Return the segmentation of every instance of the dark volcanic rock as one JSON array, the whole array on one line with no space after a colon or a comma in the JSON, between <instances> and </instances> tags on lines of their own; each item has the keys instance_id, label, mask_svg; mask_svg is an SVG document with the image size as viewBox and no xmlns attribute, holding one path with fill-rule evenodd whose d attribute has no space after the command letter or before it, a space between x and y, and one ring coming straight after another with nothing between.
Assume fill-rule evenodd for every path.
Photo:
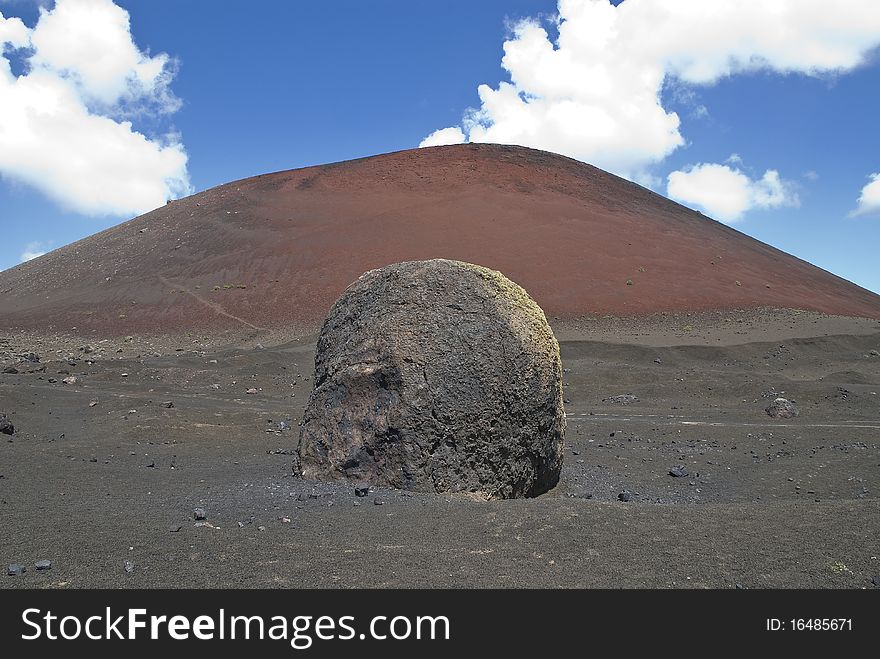
<instances>
[{"instance_id":1,"label":"dark volcanic rock","mask_svg":"<svg viewBox=\"0 0 880 659\"><path fill-rule=\"evenodd\" d=\"M675 466L668 471L669 475L676 477L685 477L689 475L688 470L683 466Z\"/></svg>"},{"instance_id":2,"label":"dark volcanic rock","mask_svg":"<svg viewBox=\"0 0 880 659\"><path fill-rule=\"evenodd\" d=\"M396 264L368 272L351 285L335 303L321 331L316 353L315 386L303 418L299 448L301 475L322 480L346 480L427 492L474 491L499 499L538 495L555 486L560 476L565 421L562 400L562 371L558 344L542 311L523 289L495 271L457 261L431 260Z\"/></svg>"},{"instance_id":3,"label":"dark volcanic rock","mask_svg":"<svg viewBox=\"0 0 880 659\"><path fill-rule=\"evenodd\" d=\"M773 418L781 418L785 419L799 416L799 411L792 401L781 397L776 397L765 409L766 413Z\"/></svg>"},{"instance_id":4,"label":"dark volcanic rock","mask_svg":"<svg viewBox=\"0 0 880 659\"><path fill-rule=\"evenodd\" d=\"M0 433L10 435L14 435L14 426L8 419L5 414L0 414Z\"/></svg>"}]
</instances>

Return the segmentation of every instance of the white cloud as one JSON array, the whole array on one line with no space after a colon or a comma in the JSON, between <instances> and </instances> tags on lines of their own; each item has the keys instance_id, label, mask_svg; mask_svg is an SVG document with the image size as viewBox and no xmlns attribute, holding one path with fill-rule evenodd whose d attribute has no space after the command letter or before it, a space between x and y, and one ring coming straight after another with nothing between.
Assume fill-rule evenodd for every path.
<instances>
[{"instance_id":1,"label":"white cloud","mask_svg":"<svg viewBox=\"0 0 880 659\"><path fill-rule=\"evenodd\" d=\"M451 128L440 129L430 134L420 142L419 147L425 147L458 144L465 142L465 135L459 127L449 127Z\"/></svg>"},{"instance_id":2,"label":"white cloud","mask_svg":"<svg viewBox=\"0 0 880 659\"><path fill-rule=\"evenodd\" d=\"M26 262L43 255L47 253L47 249L40 241L33 241L35 242L28 243L20 256L20 262Z\"/></svg>"},{"instance_id":3,"label":"white cloud","mask_svg":"<svg viewBox=\"0 0 880 659\"><path fill-rule=\"evenodd\" d=\"M140 112L171 112L180 104L167 87L174 72L168 55L149 56L138 49L131 36L128 13L108 0L57 0L53 10L41 9L36 27L29 29L16 18L0 19L0 40L19 50L26 61L26 73L13 75L8 57L0 52L0 174L35 187L67 209L87 214L129 215L142 213L190 191L184 146L174 137L149 137L135 130L130 119Z\"/></svg>"},{"instance_id":4,"label":"white cloud","mask_svg":"<svg viewBox=\"0 0 880 659\"><path fill-rule=\"evenodd\" d=\"M726 165L711 163L701 163L681 171L674 171L667 177L667 195L671 198L686 204L692 204L704 210L711 216L719 220L730 223L737 221L751 208L768 208L799 205L799 199L789 183L783 181L776 170L767 170L761 179L752 179L740 170Z\"/></svg>"},{"instance_id":5,"label":"white cloud","mask_svg":"<svg viewBox=\"0 0 880 659\"><path fill-rule=\"evenodd\" d=\"M20 19L16 17L4 18L2 12L0 12L0 53L2 53L2 47L6 44L16 48L20 48L26 46L29 42L29 30Z\"/></svg>"},{"instance_id":6,"label":"white cloud","mask_svg":"<svg viewBox=\"0 0 880 659\"><path fill-rule=\"evenodd\" d=\"M880 42L880 4L873 0L840 0L832 5L825 0L627 0L615 8L606 0L559 0L556 39L535 18L518 22L504 45L503 68L509 73L509 81L479 86L480 108L466 112L460 129L469 141L515 143L565 154L632 178L685 143L678 115L664 108L660 97L665 85L688 86L711 84L726 76L761 69L808 74L845 71L861 64L866 52ZM694 111L698 117L709 112L700 105Z\"/></svg>"},{"instance_id":7,"label":"white cloud","mask_svg":"<svg viewBox=\"0 0 880 659\"><path fill-rule=\"evenodd\" d=\"M863 187L855 209L850 214L851 217L870 214L880 214L880 173L871 173L868 178L872 180Z\"/></svg>"}]
</instances>

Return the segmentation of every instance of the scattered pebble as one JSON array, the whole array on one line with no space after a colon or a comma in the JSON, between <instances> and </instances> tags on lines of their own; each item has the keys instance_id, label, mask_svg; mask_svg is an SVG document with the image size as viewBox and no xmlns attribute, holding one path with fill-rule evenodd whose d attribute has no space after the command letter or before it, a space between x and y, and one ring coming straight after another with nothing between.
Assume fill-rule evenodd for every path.
<instances>
[{"instance_id":1,"label":"scattered pebble","mask_svg":"<svg viewBox=\"0 0 880 659\"><path fill-rule=\"evenodd\" d=\"M35 566L36 570L41 571L50 570L52 567L52 563L49 559L44 559L36 562Z\"/></svg>"},{"instance_id":2,"label":"scattered pebble","mask_svg":"<svg viewBox=\"0 0 880 659\"><path fill-rule=\"evenodd\" d=\"M174 407L174 403L171 401L166 401L161 404L163 408L167 408L169 409Z\"/></svg>"},{"instance_id":3,"label":"scattered pebble","mask_svg":"<svg viewBox=\"0 0 880 659\"><path fill-rule=\"evenodd\" d=\"M672 476L675 477L688 477L689 473L686 467L681 465L671 468L668 473Z\"/></svg>"},{"instance_id":4,"label":"scattered pebble","mask_svg":"<svg viewBox=\"0 0 880 659\"><path fill-rule=\"evenodd\" d=\"M79 380L74 376L65 377L62 381L63 384L72 385L76 384Z\"/></svg>"},{"instance_id":5,"label":"scattered pebble","mask_svg":"<svg viewBox=\"0 0 880 659\"><path fill-rule=\"evenodd\" d=\"M9 564L7 570L7 576L21 576L27 570L24 566L20 564Z\"/></svg>"},{"instance_id":6,"label":"scattered pebble","mask_svg":"<svg viewBox=\"0 0 880 659\"><path fill-rule=\"evenodd\" d=\"M182 525L171 525L173 526L169 527L169 532L173 533L177 533L178 532L182 529Z\"/></svg>"},{"instance_id":7,"label":"scattered pebble","mask_svg":"<svg viewBox=\"0 0 880 659\"><path fill-rule=\"evenodd\" d=\"M246 390L246 394L251 394L251 395L259 393L257 392L259 391L255 388L250 388Z\"/></svg>"},{"instance_id":8,"label":"scattered pebble","mask_svg":"<svg viewBox=\"0 0 880 659\"><path fill-rule=\"evenodd\" d=\"M384 500L380 499L381 498L377 498L373 500L374 505L375 505L379 506L384 505Z\"/></svg>"},{"instance_id":9,"label":"scattered pebble","mask_svg":"<svg viewBox=\"0 0 880 659\"><path fill-rule=\"evenodd\" d=\"M195 520L206 520L206 512L204 508L194 508L193 514Z\"/></svg>"},{"instance_id":10,"label":"scattered pebble","mask_svg":"<svg viewBox=\"0 0 880 659\"><path fill-rule=\"evenodd\" d=\"M354 493L356 497L366 497L369 492L369 487L354 487Z\"/></svg>"},{"instance_id":11,"label":"scattered pebble","mask_svg":"<svg viewBox=\"0 0 880 659\"><path fill-rule=\"evenodd\" d=\"M123 564L124 569L126 573L131 573L134 571L134 567L135 567L133 562L129 560L125 560Z\"/></svg>"},{"instance_id":12,"label":"scattered pebble","mask_svg":"<svg viewBox=\"0 0 880 659\"><path fill-rule=\"evenodd\" d=\"M618 495L618 499L623 502L628 502L632 500L632 494L629 492L623 491L625 492L620 492Z\"/></svg>"},{"instance_id":13,"label":"scattered pebble","mask_svg":"<svg viewBox=\"0 0 880 659\"><path fill-rule=\"evenodd\" d=\"M602 402L614 404L620 404L624 405L639 401L638 397L634 395L630 394L624 394L607 397L602 399Z\"/></svg>"}]
</instances>

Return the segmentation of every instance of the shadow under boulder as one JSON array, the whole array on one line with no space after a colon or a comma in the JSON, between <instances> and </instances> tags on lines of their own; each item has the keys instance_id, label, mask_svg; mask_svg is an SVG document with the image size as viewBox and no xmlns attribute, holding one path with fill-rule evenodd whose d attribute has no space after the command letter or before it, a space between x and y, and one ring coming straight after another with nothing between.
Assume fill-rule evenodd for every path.
<instances>
[{"instance_id":1,"label":"shadow under boulder","mask_svg":"<svg viewBox=\"0 0 880 659\"><path fill-rule=\"evenodd\" d=\"M305 412L298 451L301 475L318 480L344 480L425 492L478 492L490 498L513 498L539 495L557 485L562 464L565 419L562 400L562 373L559 347L542 310L523 289L498 272L467 263L440 259L395 264L363 274L335 303L324 324L317 344L314 389Z\"/></svg>"}]
</instances>

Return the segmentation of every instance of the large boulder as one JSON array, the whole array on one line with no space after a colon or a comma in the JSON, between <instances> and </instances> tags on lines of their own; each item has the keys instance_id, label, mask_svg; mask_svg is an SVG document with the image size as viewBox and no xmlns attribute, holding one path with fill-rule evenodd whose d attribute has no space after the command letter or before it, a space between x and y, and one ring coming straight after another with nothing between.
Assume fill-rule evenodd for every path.
<instances>
[{"instance_id":1,"label":"large boulder","mask_svg":"<svg viewBox=\"0 0 880 659\"><path fill-rule=\"evenodd\" d=\"M395 264L363 274L334 304L324 324L317 345L314 389L307 406L300 435L298 468L305 478L369 483L422 492L474 491L495 499L535 496L556 486L562 466L564 425L560 349L542 310L523 289L498 272L458 261L430 260Z\"/></svg>"}]
</instances>

